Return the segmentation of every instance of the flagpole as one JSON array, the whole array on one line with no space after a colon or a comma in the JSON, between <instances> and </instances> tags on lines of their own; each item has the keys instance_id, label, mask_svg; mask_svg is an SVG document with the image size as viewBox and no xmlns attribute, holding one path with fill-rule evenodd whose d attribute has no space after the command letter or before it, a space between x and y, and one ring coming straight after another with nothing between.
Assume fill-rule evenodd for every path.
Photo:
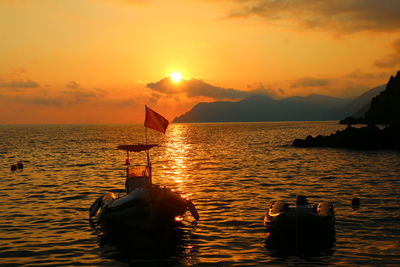
<instances>
[{"instance_id":1,"label":"flagpole","mask_svg":"<svg viewBox=\"0 0 400 267\"><path fill-rule=\"evenodd\" d=\"M147 109L147 105L145 105L145 124L144 122L145 130L145 142L146 140L145 144L147 145L147 141L148 143L147 138L147 130L146 121Z\"/></svg>"},{"instance_id":2,"label":"flagpole","mask_svg":"<svg viewBox=\"0 0 400 267\"><path fill-rule=\"evenodd\" d=\"M149 150L146 150L147 162L147 166L149 169L149 182L151 186L152 184L152 174L151 165L150 161ZM147 146L148 142L147 129L146 121L147 109L147 105L145 105L145 143Z\"/></svg>"}]
</instances>

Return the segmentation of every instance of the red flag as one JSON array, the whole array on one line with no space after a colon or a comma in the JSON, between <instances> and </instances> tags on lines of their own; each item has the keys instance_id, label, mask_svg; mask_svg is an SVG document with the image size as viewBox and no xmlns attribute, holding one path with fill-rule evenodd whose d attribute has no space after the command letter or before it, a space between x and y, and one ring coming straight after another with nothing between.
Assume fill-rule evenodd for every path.
<instances>
[{"instance_id":1,"label":"red flag","mask_svg":"<svg viewBox=\"0 0 400 267\"><path fill-rule=\"evenodd\" d=\"M145 115L145 119L144 126L163 133L165 134L167 128L169 123L167 119L166 119L161 115L151 109L146 106L145 105L145 110L146 114Z\"/></svg>"}]
</instances>

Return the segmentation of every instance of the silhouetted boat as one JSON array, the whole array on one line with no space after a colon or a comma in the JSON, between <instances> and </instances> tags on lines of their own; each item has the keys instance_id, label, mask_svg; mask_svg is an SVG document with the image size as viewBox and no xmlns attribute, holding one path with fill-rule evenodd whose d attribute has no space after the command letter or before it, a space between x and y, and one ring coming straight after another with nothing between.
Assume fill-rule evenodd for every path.
<instances>
[{"instance_id":1,"label":"silhouetted boat","mask_svg":"<svg viewBox=\"0 0 400 267\"><path fill-rule=\"evenodd\" d=\"M317 203L312 206L308 204L306 197L301 195L297 197L296 206L291 206L287 203L282 201L273 201L267 211L264 218L264 224L266 227L266 242L269 247L276 247L287 248L287 245L292 245L298 247L299 245L306 246L318 247L318 244L326 244L332 247L334 238L335 212L333 204L326 202Z\"/></svg>"},{"instance_id":2,"label":"silhouetted boat","mask_svg":"<svg viewBox=\"0 0 400 267\"><path fill-rule=\"evenodd\" d=\"M116 190L108 192L94 201L89 210L89 218L95 217L100 208L100 212L97 217L97 222L102 225L108 227L129 227L137 229L151 229L157 227L164 226L174 222L175 217L183 215L188 209L195 219L199 220L199 215L193 203L176 192L168 188L153 184L152 179L151 165L149 155L149 150L159 145L141 144L137 145L121 145L116 148L126 151L128 156L126 161L127 169L125 186L125 190ZM129 160L129 152L146 152L147 158L147 164L144 166L139 166L131 167Z\"/></svg>"}]
</instances>

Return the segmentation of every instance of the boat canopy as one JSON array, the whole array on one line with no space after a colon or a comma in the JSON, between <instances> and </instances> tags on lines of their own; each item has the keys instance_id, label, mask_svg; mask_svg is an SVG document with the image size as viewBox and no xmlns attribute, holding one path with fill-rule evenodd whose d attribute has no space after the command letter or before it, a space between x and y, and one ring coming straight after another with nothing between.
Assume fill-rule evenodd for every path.
<instances>
[{"instance_id":1,"label":"boat canopy","mask_svg":"<svg viewBox=\"0 0 400 267\"><path fill-rule=\"evenodd\" d=\"M122 150L124 150L130 152L136 152L147 151L154 147L158 147L160 145L154 144L138 144L134 145L120 145L116 148Z\"/></svg>"}]
</instances>

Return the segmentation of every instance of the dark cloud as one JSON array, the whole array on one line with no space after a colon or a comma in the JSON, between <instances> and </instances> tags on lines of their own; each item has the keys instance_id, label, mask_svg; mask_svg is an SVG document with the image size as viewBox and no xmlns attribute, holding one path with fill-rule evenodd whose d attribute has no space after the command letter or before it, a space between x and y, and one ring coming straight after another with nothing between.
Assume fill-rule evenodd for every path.
<instances>
[{"instance_id":1,"label":"dark cloud","mask_svg":"<svg viewBox=\"0 0 400 267\"><path fill-rule=\"evenodd\" d=\"M78 89L81 88L80 84L76 83L78 82L73 81L69 81L66 86L66 88L74 89Z\"/></svg>"},{"instance_id":2,"label":"dark cloud","mask_svg":"<svg viewBox=\"0 0 400 267\"><path fill-rule=\"evenodd\" d=\"M4 81L0 80L0 88L35 88L39 87L39 84L29 79L25 79L27 80L20 80L8 81Z\"/></svg>"},{"instance_id":3,"label":"dark cloud","mask_svg":"<svg viewBox=\"0 0 400 267\"><path fill-rule=\"evenodd\" d=\"M177 91L182 85L182 83L186 83L186 81L184 80L180 81L182 82L178 84L175 84L172 82L170 77L166 77L159 81L154 83L148 83L146 86L149 88L159 92L164 93L171 94Z\"/></svg>"},{"instance_id":4,"label":"dark cloud","mask_svg":"<svg viewBox=\"0 0 400 267\"><path fill-rule=\"evenodd\" d=\"M177 84L173 83L169 78L165 78L155 83L148 83L147 87L158 92L171 95L176 94L183 93L190 97L208 97L216 99L241 99L245 98L249 96L258 94L271 96L275 94L275 92L271 90L264 88L262 85L258 88L253 89L246 91L239 90L231 88L225 88L212 85L208 84L201 80L197 79L192 79L188 81L184 80Z\"/></svg>"},{"instance_id":5,"label":"dark cloud","mask_svg":"<svg viewBox=\"0 0 400 267\"><path fill-rule=\"evenodd\" d=\"M392 47L393 51L390 53L389 53L381 58L374 61L373 65L376 67L381 68L394 68L400 65L400 39L398 39L394 41Z\"/></svg>"},{"instance_id":6,"label":"dark cloud","mask_svg":"<svg viewBox=\"0 0 400 267\"><path fill-rule=\"evenodd\" d=\"M83 91L62 91L61 93L65 96L69 96L76 99L86 99L93 98L101 96L93 92L85 90L81 90Z\"/></svg>"},{"instance_id":7,"label":"dark cloud","mask_svg":"<svg viewBox=\"0 0 400 267\"><path fill-rule=\"evenodd\" d=\"M0 100L4 100L8 102L16 102L26 104L30 104L42 106L65 106L69 105L65 98L58 96L49 96L44 92L35 92L35 94L33 95L25 95L17 94L19 95L0 94Z\"/></svg>"},{"instance_id":8,"label":"dark cloud","mask_svg":"<svg viewBox=\"0 0 400 267\"><path fill-rule=\"evenodd\" d=\"M196 97L201 96L210 97L216 99L239 99L247 97L249 93L245 91L242 91L230 88L224 88L211 85L206 83L201 80L196 79L192 79L186 82L185 87L186 94L190 97Z\"/></svg>"},{"instance_id":9,"label":"dark cloud","mask_svg":"<svg viewBox=\"0 0 400 267\"><path fill-rule=\"evenodd\" d=\"M284 95L286 92L284 89L280 88L277 89L277 90L279 94Z\"/></svg>"},{"instance_id":10,"label":"dark cloud","mask_svg":"<svg viewBox=\"0 0 400 267\"><path fill-rule=\"evenodd\" d=\"M400 27L400 1L396 0L337 0L333 1L313 0L230 0L239 3L240 8L233 12L232 17L239 17L258 16L263 18L268 22L295 28L328 30L339 34L343 34L364 31L398 31Z\"/></svg>"},{"instance_id":11,"label":"dark cloud","mask_svg":"<svg viewBox=\"0 0 400 267\"><path fill-rule=\"evenodd\" d=\"M266 88L262 82L258 82L253 85L249 85L247 86L249 90L245 90L248 92L253 95L264 95L268 96L272 98L278 98L283 95L285 94L285 90L281 88L275 89Z\"/></svg>"},{"instance_id":12,"label":"dark cloud","mask_svg":"<svg viewBox=\"0 0 400 267\"><path fill-rule=\"evenodd\" d=\"M151 93L151 95L148 101L148 104L152 105L156 105L157 104L159 99L160 99L161 95L156 93Z\"/></svg>"},{"instance_id":13,"label":"dark cloud","mask_svg":"<svg viewBox=\"0 0 400 267\"><path fill-rule=\"evenodd\" d=\"M370 79L376 79L385 78L391 75L385 72L375 73L364 73L357 69L352 72L345 75L345 78L354 79L359 79L363 80Z\"/></svg>"},{"instance_id":14,"label":"dark cloud","mask_svg":"<svg viewBox=\"0 0 400 267\"><path fill-rule=\"evenodd\" d=\"M82 104L88 104L117 105L123 105L125 101L105 99L102 95L93 92L89 90L77 91L67 91L53 92L50 94L43 90L39 90L33 94L27 95L23 94L13 95L0 95L0 98L11 101L14 101L26 104L31 104L41 106L55 106L59 107L66 106L72 106Z\"/></svg>"},{"instance_id":15,"label":"dark cloud","mask_svg":"<svg viewBox=\"0 0 400 267\"><path fill-rule=\"evenodd\" d=\"M79 103L90 101L92 99L98 99L104 97L104 90L96 88L92 90L84 88L77 82L75 81L70 81L66 84L66 88L69 90L64 90L60 92L62 98L65 99L68 104Z\"/></svg>"},{"instance_id":16,"label":"dark cloud","mask_svg":"<svg viewBox=\"0 0 400 267\"><path fill-rule=\"evenodd\" d=\"M290 87L292 88L307 87L321 87L326 86L331 84L333 82L329 79L321 79L309 77L303 77L296 80L292 83Z\"/></svg>"},{"instance_id":17,"label":"dark cloud","mask_svg":"<svg viewBox=\"0 0 400 267\"><path fill-rule=\"evenodd\" d=\"M69 104L64 100L65 99L54 97L46 97L42 98L36 97L38 98L26 98L21 102L24 102L36 105L45 106L65 106Z\"/></svg>"}]
</instances>

